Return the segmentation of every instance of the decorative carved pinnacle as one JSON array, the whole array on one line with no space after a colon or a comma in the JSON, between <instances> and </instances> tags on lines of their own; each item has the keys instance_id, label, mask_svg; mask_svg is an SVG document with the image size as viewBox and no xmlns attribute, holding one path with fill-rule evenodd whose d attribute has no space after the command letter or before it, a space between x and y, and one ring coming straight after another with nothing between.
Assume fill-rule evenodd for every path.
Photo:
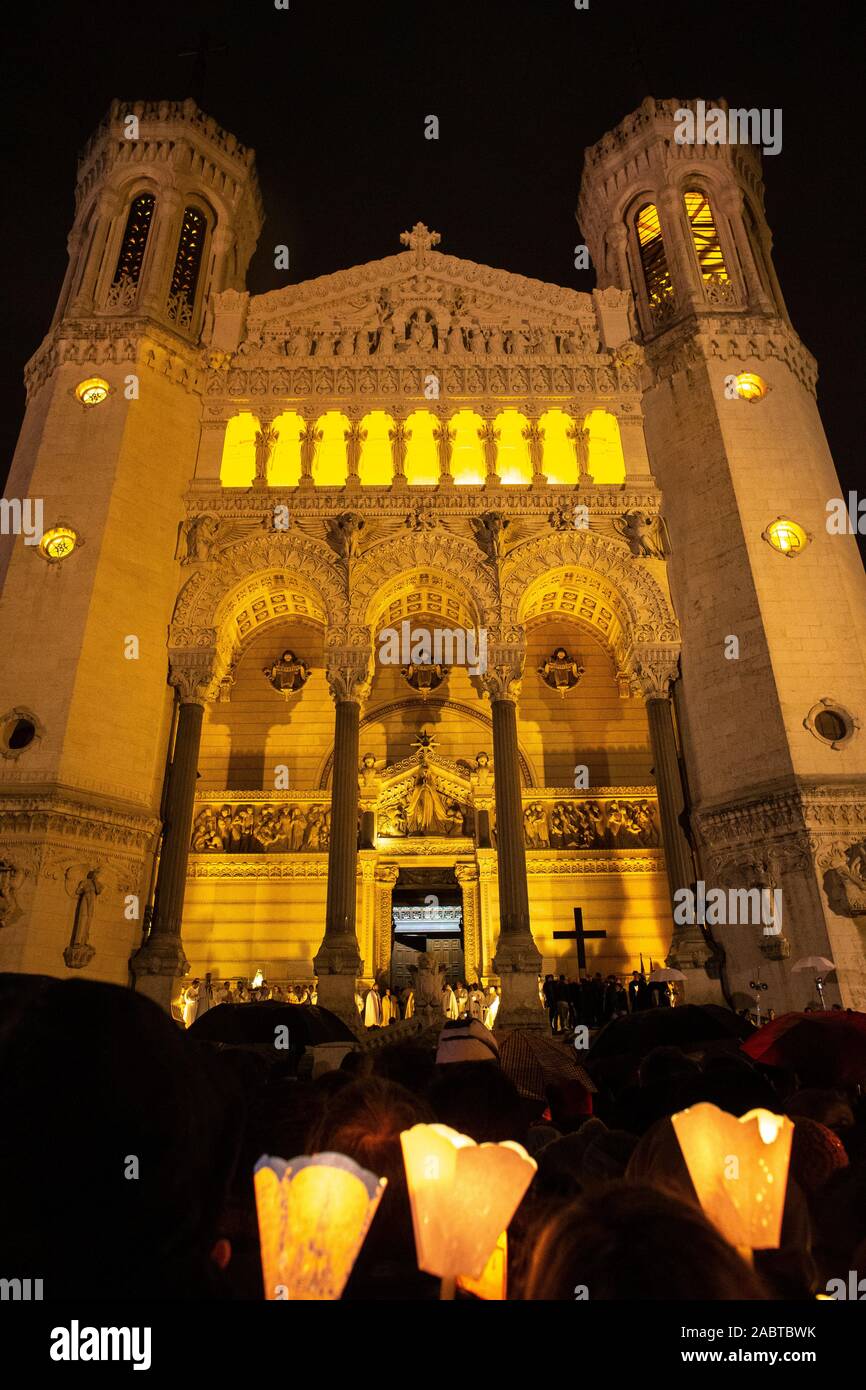
<instances>
[{"instance_id":1,"label":"decorative carved pinnacle","mask_svg":"<svg viewBox=\"0 0 866 1390\"><path fill-rule=\"evenodd\" d=\"M439 232L429 230L426 225L419 221L413 227L410 231L403 231L399 236L400 243L410 250L415 252L418 259L423 260L425 253L441 243L441 236Z\"/></svg>"}]
</instances>

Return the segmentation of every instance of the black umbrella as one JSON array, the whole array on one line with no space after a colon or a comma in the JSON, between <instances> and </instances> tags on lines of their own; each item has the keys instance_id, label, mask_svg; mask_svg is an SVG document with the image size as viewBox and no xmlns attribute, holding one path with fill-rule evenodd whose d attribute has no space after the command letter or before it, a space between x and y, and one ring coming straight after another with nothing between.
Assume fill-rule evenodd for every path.
<instances>
[{"instance_id":1,"label":"black umbrella","mask_svg":"<svg viewBox=\"0 0 866 1390\"><path fill-rule=\"evenodd\" d=\"M289 1004L278 1001L263 1001L254 1003L234 1004L221 1003L209 1009L190 1026L189 1034L203 1041L252 1045L256 1044L273 1046L276 1027L285 1026L288 1030L288 1038L292 1047L307 1046L330 1042L356 1043L356 1038L341 1019L327 1009L318 1006Z\"/></svg>"},{"instance_id":2,"label":"black umbrella","mask_svg":"<svg viewBox=\"0 0 866 1390\"><path fill-rule=\"evenodd\" d=\"M642 1056L657 1046L674 1046L686 1050L694 1049L708 1043L726 1040L739 1041L752 1033L751 1025L732 1012L715 1005L684 1005L673 1008L655 1008L639 1011L611 1020L596 1037L587 1053L589 1062L625 1055Z\"/></svg>"}]
</instances>

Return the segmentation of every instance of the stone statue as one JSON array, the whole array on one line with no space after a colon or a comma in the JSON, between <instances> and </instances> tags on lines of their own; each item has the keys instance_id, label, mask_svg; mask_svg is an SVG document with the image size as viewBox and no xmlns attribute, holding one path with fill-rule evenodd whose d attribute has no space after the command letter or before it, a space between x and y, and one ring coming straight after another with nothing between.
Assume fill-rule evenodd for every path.
<instances>
[{"instance_id":1,"label":"stone statue","mask_svg":"<svg viewBox=\"0 0 866 1390\"><path fill-rule=\"evenodd\" d=\"M410 966L409 970L413 980L414 1000L414 1016L419 1019L423 1025L441 1028L442 1016L441 989L444 965L426 953L420 953L417 965Z\"/></svg>"},{"instance_id":2,"label":"stone statue","mask_svg":"<svg viewBox=\"0 0 866 1390\"><path fill-rule=\"evenodd\" d=\"M366 524L363 517L354 513L344 513L330 523L328 539L333 549L344 559L350 561L356 558L360 549L360 540Z\"/></svg>"},{"instance_id":3,"label":"stone statue","mask_svg":"<svg viewBox=\"0 0 866 1390\"><path fill-rule=\"evenodd\" d=\"M435 786L429 769L423 766L419 770L414 788L409 800L406 816L407 820L407 833L421 835L441 835L448 834L452 827L449 815Z\"/></svg>"},{"instance_id":4,"label":"stone statue","mask_svg":"<svg viewBox=\"0 0 866 1390\"><path fill-rule=\"evenodd\" d=\"M437 523L435 515L431 508L418 504L407 516L405 522L407 528L416 532L421 532L435 529Z\"/></svg>"},{"instance_id":5,"label":"stone statue","mask_svg":"<svg viewBox=\"0 0 866 1390\"><path fill-rule=\"evenodd\" d=\"M572 659L565 649L561 647L556 649L537 669L544 683L564 697L565 693L577 685L585 671L585 667Z\"/></svg>"},{"instance_id":6,"label":"stone statue","mask_svg":"<svg viewBox=\"0 0 866 1390\"><path fill-rule=\"evenodd\" d=\"M472 525L478 545L490 559L503 559L506 552L505 538L507 529L511 523L501 513L487 512L480 517L472 519Z\"/></svg>"},{"instance_id":7,"label":"stone statue","mask_svg":"<svg viewBox=\"0 0 866 1390\"><path fill-rule=\"evenodd\" d=\"M279 437L278 431L269 423L264 423L254 436L255 452L255 474L254 483L261 485L267 483L267 472L269 463Z\"/></svg>"},{"instance_id":8,"label":"stone statue","mask_svg":"<svg viewBox=\"0 0 866 1390\"><path fill-rule=\"evenodd\" d=\"M183 565L199 562L205 562L209 560L220 526L219 520L214 516L203 514L189 519L182 527L181 534L183 545L183 552L178 557Z\"/></svg>"},{"instance_id":9,"label":"stone statue","mask_svg":"<svg viewBox=\"0 0 866 1390\"><path fill-rule=\"evenodd\" d=\"M98 866L88 870L84 877L80 879L77 864L67 868L65 880L67 892L76 899L72 933L69 944L63 953L68 969L80 969L87 965L95 954L95 949L89 944L96 899L105 886L100 882ZM75 889L70 888L73 882L77 883Z\"/></svg>"},{"instance_id":10,"label":"stone statue","mask_svg":"<svg viewBox=\"0 0 866 1390\"><path fill-rule=\"evenodd\" d=\"M0 929L14 923L21 914L21 910L17 898L17 892L20 887L24 877L24 872L9 860L0 860Z\"/></svg>"},{"instance_id":11,"label":"stone statue","mask_svg":"<svg viewBox=\"0 0 866 1390\"><path fill-rule=\"evenodd\" d=\"M624 513L621 517L613 519L614 530L628 543L632 555L636 558L665 558L666 550L664 532L664 524L660 515L654 517L636 511Z\"/></svg>"}]
</instances>

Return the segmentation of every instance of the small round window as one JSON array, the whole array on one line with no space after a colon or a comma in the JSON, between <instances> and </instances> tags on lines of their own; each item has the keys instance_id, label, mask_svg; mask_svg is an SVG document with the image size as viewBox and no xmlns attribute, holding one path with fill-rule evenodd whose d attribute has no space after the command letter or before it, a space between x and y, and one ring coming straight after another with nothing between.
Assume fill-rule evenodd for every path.
<instances>
[{"instance_id":1,"label":"small round window","mask_svg":"<svg viewBox=\"0 0 866 1390\"><path fill-rule=\"evenodd\" d=\"M15 758L31 746L40 734L36 718L24 709L15 709L0 718L0 755L7 758Z\"/></svg>"},{"instance_id":2,"label":"small round window","mask_svg":"<svg viewBox=\"0 0 866 1390\"><path fill-rule=\"evenodd\" d=\"M804 721L804 727L823 743L834 749L844 747L853 738L859 723L848 710L828 698L824 698L812 707Z\"/></svg>"}]
</instances>

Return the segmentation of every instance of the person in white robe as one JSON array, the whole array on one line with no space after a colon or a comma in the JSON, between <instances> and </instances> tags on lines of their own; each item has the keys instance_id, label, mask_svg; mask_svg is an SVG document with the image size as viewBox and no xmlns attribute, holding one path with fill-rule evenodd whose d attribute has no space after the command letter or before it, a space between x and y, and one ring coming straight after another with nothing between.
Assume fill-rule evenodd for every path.
<instances>
[{"instance_id":1,"label":"person in white robe","mask_svg":"<svg viewBox=\"0 0 866 1390\"><path fill-rule=\"evenodd\" d=\"M375 982L368 992L365 999L364 1022L367 1028L382 1026L382 1001Z\"/></svg>"},{"instance_id":2,"label":"person in white robe","mask_svg":"<svg viewBox=\"0 0 866 1390\"><path fill-rule=\"evenodd\" d=\"M491 986L488 992L488 1001L484 1016L484 1024L492 1032L500 1004L500 997L495 988Z\"/></svg>"},{"instance_id":3,"label":"person in white robe","mask_svg":"<svg viewBox=\"0 0 866 1390\"><path fill-rule=\"evenodd\" d=\"M365 1009L364 999L360 993L356 990L354 996L355 1005L359 1016L363 1017Z\"/></svg>"},{"instance_id":4,"label":"person in white robe","mask_svg":"<svg viewBox=\"0 0 866 1390\"><path fill-rule=\"evenodd\" d=\"M468 1011L469 997L468 991L462 982L457 985L456 997L458 1012L458 1017L462 1017L466 1015Z\"/></svg>"},{"instance_id":5,"label":"person in white robe","mask_svg":"<svg viewBox=\"0 0 866 1390\"><path fill-rule=\"evenodd\" d=\"M315 983L310 987L309 994L309 999L308 1001L311 1005L316 1006L318 1001L317 984Z\"/></svg>"},{"instance_id":6,"label":"person in white robe","mask_svg":"<svg viewBox=\"0 0 866 1390\"><path fill-rule=\"evenodd\" d=\"M288 990L286 997L286 1002L290 1004L298 1004L299 1000L293 985L290 984Z\"/></svg>"},{"instance_id":7,"label":"person in white robe","mask_svg":"<svg viewBox=\"0 0 866 1390\"><path fill-rule=\"evenodd\" d=\"M485 1000L483 990L476 984L469 993L469 1012L470 1018L483 1022L485 1009Z\"/></svg>"},{"instance_id":8,"label":"person in white robe","mask_svg":"<svg viewBox=\"0 0 866 1390\"><path fill-rule=\"evenodd\" d=\"M194 979L182 992L182 1015L185 1028L189 1028L195 1020L197 1015L200 992L200 983L199 979Z\"/></svg>"},{"instance_id":9,"label":"person in white robe","mask_svg":"<svg viewBox=\"0 0 866 1390\"><path fill-rule=\"evenodd\" d=\"M414 991L411 989L406 989L403 997L404 1019L411 1019L414 1015Z\"/></svg>"},{"instance_id":10,"label":"person in white robe","mask_svg":"<svg viewBox=\"0 0 866 1390\"><path fill-rule=\"evenodd\" d=\"M444 1016L449 1019L455 1020L459 1017L456 996L452 987L447 983L443 985L442 994L442 1007Z\"/></svg>"}]
</instances>

